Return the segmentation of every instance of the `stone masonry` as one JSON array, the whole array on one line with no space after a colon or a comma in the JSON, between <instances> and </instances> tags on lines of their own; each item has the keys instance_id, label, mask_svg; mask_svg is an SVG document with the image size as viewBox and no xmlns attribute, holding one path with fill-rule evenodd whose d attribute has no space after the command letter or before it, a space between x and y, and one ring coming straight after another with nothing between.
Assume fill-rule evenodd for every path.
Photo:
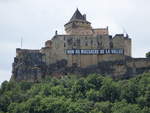
<instances>
[{"instance_id":1,"label":"stone masonry","mask_svg":"<svg viewBox=\"0 0 150 113\"><path fill-rule=\"evenodd\" d=\"M125 78L139 74L150 70L150 59L144 58L132 58L131 51L131 38L127 35L121 34L117 34L114 36L109 35L108 27L104 28L97 28L99 29L92 28L91 24L86 18L86 14L82 15L78 9L77 9L73 16L67 24L65 24L65 28L66 34L58 34L57 31L55 35L52 39L45 42L45 46L39 50L35 50L19 49L19 47L16 51L16 56L14 60L11 80L21 81L22 80L34 82L38 81L48 76L58 76L58 77L69 74L77 74L83 76L93 73L103 74L104 75L108 75L116 78L117 77Z\"/></svg>"}]
</instances>

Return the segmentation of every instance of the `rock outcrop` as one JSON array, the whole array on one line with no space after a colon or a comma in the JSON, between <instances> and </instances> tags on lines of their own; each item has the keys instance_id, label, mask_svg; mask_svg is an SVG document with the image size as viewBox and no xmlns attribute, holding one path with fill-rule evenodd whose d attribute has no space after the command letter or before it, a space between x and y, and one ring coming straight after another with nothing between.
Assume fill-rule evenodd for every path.
<instances>
[{"instance_id":1,"label":"rock outcrop","mask_svg":"<svg viewBox=\"0 0 150 113\"><path fill-rule=\"evenodd\" d=\"M43 54L42 54L37 50L24 50L22 51L21 49L17 49L17 53L18 53L17 55L14 59L13 68L12 75L11 79L14 80L18 81L22 80L29 81L33 82L39 80L44 77L46 68L45 66L46 66L44 62L43 63L42 58Z\"/></svg>"}]
</instances>

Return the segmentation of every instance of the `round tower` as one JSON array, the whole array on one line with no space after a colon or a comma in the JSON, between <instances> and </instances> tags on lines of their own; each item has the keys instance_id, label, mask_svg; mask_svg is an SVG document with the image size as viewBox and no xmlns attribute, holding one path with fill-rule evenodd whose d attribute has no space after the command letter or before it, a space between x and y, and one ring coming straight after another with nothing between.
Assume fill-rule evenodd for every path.
<instances>
[{"instance_id":1,"label":"round tower","mask_svg":"<svg viewBox=\"0 0 150 113\"><path fill-rule=\"evenodd\" d=\"M66 33L69 35L91 35L92 34L92 30L91 23L86 20L86 15L84 14L83 16L78 9L77 9L68 23L64 25Z\"/></svg>"}]
</instances>

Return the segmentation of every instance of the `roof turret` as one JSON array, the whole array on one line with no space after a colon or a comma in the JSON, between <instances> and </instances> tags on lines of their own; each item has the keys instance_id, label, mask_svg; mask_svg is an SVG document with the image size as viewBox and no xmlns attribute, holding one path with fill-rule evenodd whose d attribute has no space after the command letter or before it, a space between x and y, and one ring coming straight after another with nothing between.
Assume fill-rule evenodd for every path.
<instances>
[{"instance_id":1,"label":"roof turret","mask_svg":"<svg viewBox=\"0 0 150 113\"><path fill-rule=\"evenodd\" d=\"M82 15L78 9L77 7L77 9L70 20L71 21L77 20L81 20L86 21L86 19L85 15Z\"/></svg>"}]
</instances>

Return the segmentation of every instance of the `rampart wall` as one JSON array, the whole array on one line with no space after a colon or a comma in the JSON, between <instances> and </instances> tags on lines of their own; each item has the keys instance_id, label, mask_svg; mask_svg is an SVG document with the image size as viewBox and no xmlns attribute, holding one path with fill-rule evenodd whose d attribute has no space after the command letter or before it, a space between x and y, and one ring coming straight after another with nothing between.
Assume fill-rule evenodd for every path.
<instances>
[{"instance_id":1,"label":"rampart wall","mask_svg":"<svg viewBox=\"0 0 150 113\"><path fill-rule=\"evenodd\" d=\"M83 76L85 76L92 73L103 74L101 75L111 76L114 78L126 78L131 77L136 75L141 74L144 72L149 72L150 70L150 59L146 58L135 58L127 57L123 60L108 61L98 62L98 64L97 65L93 65L95 64L82 68L84 67L78 67L75 65L68 67L68 61L64 59L59 60L54 63L48 64L47 63L43 61L43 56L46 56L42 53L37 51L27 50L17 49L17 53L19 50L19 54L15 57L13 65L13 68L11 80L20 81L24 80L26 81L35 82L39 81L44 78L48 76L54 76L58 77L70 74L75 74Z\"/></svg>"}]
</instances>

